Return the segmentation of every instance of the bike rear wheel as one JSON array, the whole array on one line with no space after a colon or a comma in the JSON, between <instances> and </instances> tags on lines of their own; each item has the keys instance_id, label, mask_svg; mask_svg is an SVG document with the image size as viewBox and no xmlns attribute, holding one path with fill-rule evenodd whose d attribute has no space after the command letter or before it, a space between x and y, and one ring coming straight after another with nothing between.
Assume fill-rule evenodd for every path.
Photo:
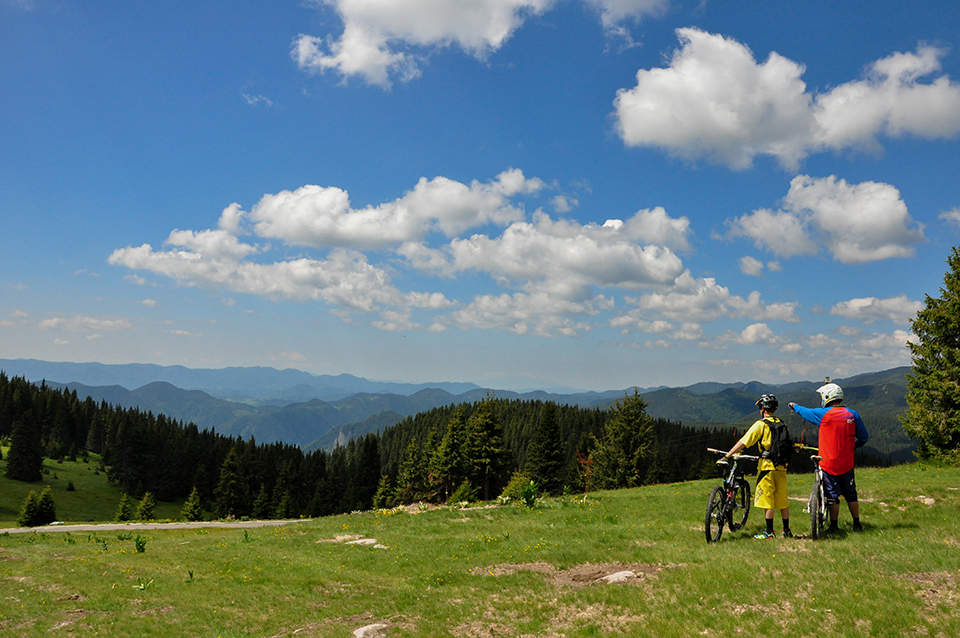
<instances>
[{"instance_id":1,"label":"bike rear wheel","mask_svg":"<svg viewBox=\"0 0 960 638\"><path fill-rule=\"evenodd\" d=\"M724 487L718 485L713 488L709 497L705 517L705 534L707 542L716 542L720 540L723 530L723 526L729 515L726 495Z\"/></svg>"},{"instance_id":2,"label":"bike rear wheel","mask_svg":"<svg viewBox=\"0 0 960 638\"><path fill-rule=\"evenodd\" d=\"M737 478L734 483L730 522L729 526L732 532L738 530L746 524L751 505L751 492L749 484L746 480Z\"/></svg>"},{"instance_id":3,"label":"bike rear wheel","mask_svg":"<svg viewBox=\"0 0 960 638\"><path fill-rule=\"evenodd\" d=\"M811 537L815 540L819 539L822 535L826 517L826 505L822 489L822 485L818 479L814 485L809 498L808 505L811 523Z\"/></svg>"}]
</instances>

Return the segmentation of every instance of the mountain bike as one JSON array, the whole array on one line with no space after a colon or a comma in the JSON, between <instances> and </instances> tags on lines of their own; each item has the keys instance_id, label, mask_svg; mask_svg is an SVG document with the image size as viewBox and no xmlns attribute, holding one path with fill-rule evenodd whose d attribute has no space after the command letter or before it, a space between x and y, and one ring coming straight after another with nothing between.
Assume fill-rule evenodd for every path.
<instances>
[{"instance_id":1,"label":"mountain bike","mask_svg":"<svg viewBox=\"0 0 960 638\"><path fill-rule=\"evenodd\" d=\"M705 517L705 534L707 543L720 541L724 525L728 526L731 532L739 530L745 525L749 514L751 502L750 486L744 476L744 472L740 465L741 460L759 460L758 456L736 454L731 456L732 462L723 461L731 466L723 480L723 484L713 487L708 500ZM726 451L710 448L706 448L711 452L725 455Z\"/></svg>"},{"instance_id":2,"label":"mountain bike","mask_svg":"<svg viewBox=\"0 0 960 638\"><path fill-rule=\"evenodd\" d=\"M808 504L804 511L810 514L811 526L811 538L815 540L819 539L822 535L827 518L828 506L824 488L823 477L823 471L820 467L819 463L823 458L818 455L812 455L810 458L815 462L814 475L814 483L808 500ZM817 451L819 449L797 444L796 448Z\"/></svg>"}]
</instances>

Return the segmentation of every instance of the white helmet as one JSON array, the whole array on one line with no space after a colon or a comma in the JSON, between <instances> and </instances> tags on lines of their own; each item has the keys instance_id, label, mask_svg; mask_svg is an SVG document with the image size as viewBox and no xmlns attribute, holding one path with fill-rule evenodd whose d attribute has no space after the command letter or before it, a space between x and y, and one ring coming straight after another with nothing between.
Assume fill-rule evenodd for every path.
<instances>
[{"instance_id":1,"label":"white helmet","mask_svg":"<svg viewBox=\"0 0 960 638\"><path fill-rule=\"evenodd\" d=\"M820 395L822 407L826 407L830 402L843 399L843 391L841 387L834 383L828 383L817 389L817 393Z\"/></svg>"}]
</instances>

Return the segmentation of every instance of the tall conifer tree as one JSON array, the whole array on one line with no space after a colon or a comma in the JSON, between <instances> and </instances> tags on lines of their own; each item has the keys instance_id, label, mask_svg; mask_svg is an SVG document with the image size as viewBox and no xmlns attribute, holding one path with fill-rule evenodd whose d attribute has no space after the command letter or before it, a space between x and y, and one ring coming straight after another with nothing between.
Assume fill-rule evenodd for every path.
<instances>
[{"instance_id":1,"label":"tall conifer tree","mask_svg":"<svg viewBox=\"0 0 960 638\"><path fill-rule=\"evenodd\" d=\"M561 478L565 457L563 443L561 439L557 413L557 405L552 402L546 402L542 407L538 418L535 422L534 428L528 448L525 469L545 493L557 494L561 488Z\"/></svg>"},{"instance_id":2,"label":"tall conifer tree","mask_svg":"<svg viewBox=\"0 0 960 638\"><path fill-rule=\"evenodd\" d=\"M919 311L912 323L913 332L917 338L917 343L908 342L913 362L912 374L908 375L907 410L901 421L907 434L917 439L917 456L921 458L939 458L960 462L960 248L954 246L947 260L949 268L945 275L940 297L925 296L925 308Z\"/></svg>"},{"instance_id":3,"label":"tall conifer tree","mask_svg":"<svg viewBox=\"0 0 960 638\"><path fill-rule=\"evenodd\" d=\"M590 480L592 489L613 489L638 486L643 478L640 474L643 459L650 448L655 434L652 419L645 413L646 403L635 388L633 395L625 395L624 400L618 400L604 428L603 434L589 456L592 463Z\"/></svg>"},{"instance_id":4,"label":"tall conifer tree","mask_svg":"<svg viewBox=\"0 0 960 638\"><path fill-rule=\"evenodd\" d=\"M5 476L11 479L28 482L40 481L42 477L43 452L42 447L40 425L33 420L32 412L28 410L14 423L11 438L11 444L7 457L7 465Z\"/></svg>"}]
</instances>

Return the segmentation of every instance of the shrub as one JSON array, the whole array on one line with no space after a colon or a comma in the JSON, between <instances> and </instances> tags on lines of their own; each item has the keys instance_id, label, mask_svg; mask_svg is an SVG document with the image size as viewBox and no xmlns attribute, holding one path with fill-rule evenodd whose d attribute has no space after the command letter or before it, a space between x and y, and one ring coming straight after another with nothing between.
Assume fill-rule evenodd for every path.
<instances>
[{"instance_id":1,"label":"shrub","mask_svg":"<svg viewBox=\"0 0 960 638\"><path fill-rule=\"evenodd\" d=\"M464 480L451 496L448 500L448 504L454 504L475 502L477 499L477 488L471 485L469 480Z\"/></svg>"},{"instance_id":2,"label":"shrub","mask_svg":"<svg viewBox=\"0 0 960 638\"><path fill-rule=\"evenodd\" d=\"M124 493L121 497L115 517L115 522L125 522L131 520L131 503L128 495Z\"/></svg>"},{"instance_id":3,"label":"shrub","mask_svg":"<svg viewBox=\"0 0 960 638\"><path fill-rule=\"evenodd\" d=\"M18 525L22 527L33 527L50 524L56 520L56 512L52 492L52 488L48 486L43 491L39 497L35 491L31 490L23 502L20 513L17 520Z\"/></svg>"},{"instance_id":4,"label":"shrub","mask_svg":"<svg viewBox=\"0 0 960 638\"><path fill-rule=\"evenodd\" d=\"M520 493L520 501L527 507L531 509L535 507L538 500L539 488L536 482L531 479L527 484L522 487Z\"/></svg>"},{"instance_id":5,"label":"shrub","mask_svg":"<svg viewBox=\"0 0 960 638\"><path fill-rule=\"evenodd\" d=\"M532 478L529 473L521 471L515 471L509 482L500 495L513 500L519 500L521 495L521 491L525 485L529 483Z\"/></svg>"},{"instance_id":6,"label":"shrub","mask_svg":"<svg viewBox=\"0 0 960 638\"><path fill-rule=\"evenodd\" d=\"M147 521L154 518L154 511L156 503L154 496L151 492L146 492L140 502L137 509L136 515L136 519L140 521Z\"/></svg>"},{"instance_id":7,"label":"shrub","mask_svg":"<svg viewBox=\"0 0 960 638\"><path fill-rule=\"evenodd\" d=\"M184 504L184 505L181 511L181 518L187 521L199 521L203 519L203 510L199 494L197 488L194 487Z\"/></svg>"}]
</instances>

